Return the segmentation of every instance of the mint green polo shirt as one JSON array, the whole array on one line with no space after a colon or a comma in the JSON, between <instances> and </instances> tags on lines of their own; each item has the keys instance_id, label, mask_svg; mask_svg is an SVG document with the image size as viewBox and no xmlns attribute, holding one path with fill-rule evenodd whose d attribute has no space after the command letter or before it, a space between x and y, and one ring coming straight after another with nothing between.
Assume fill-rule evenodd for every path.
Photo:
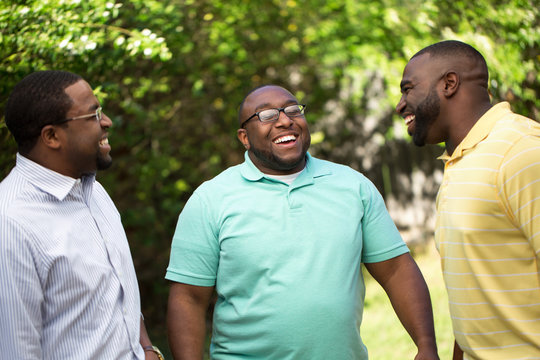
<instances>
[{"instance_id":1,"label":"mint green polo shirt","mask_svg":"<svg viewBox=\"0 0 540 360\"><path fill-rule=\"evenodd\" d=\"M350 359L367 359L367 351L361 340L359 329L362 318L365 290L360 263L380 262L400 255L408 251L387 211L381 195L367 178L349 167L314 158L307 154L306 168L291 185L266 177L252 163L246 153L244 163L230 168L203 184L194 192L180 215L172 243L170 262L166 275L167 280L200 286L215 286L218 296L214 311L211 353L213 359Z\"/></svg>"}]
</instances>

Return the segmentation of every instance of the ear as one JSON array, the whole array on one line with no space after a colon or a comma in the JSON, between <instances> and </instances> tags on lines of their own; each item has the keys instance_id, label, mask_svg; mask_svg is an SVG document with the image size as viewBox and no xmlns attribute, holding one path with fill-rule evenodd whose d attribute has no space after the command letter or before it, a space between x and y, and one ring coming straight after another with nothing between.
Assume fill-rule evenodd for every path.
<instances>
[{"instance_id":1,"label":"ear","mask_svg":"<svg viewBox=\"0 0 540 360\"><path fill-rule=\"evenodd\" d=\"M58 149L61 147L61 143L60 139L59 134L56 127L53 125L47 125L43 127L41 131L40 138L44 145L52 149Z\"/></svg>"},{"instance_id":2,"label":"ear","mask_svg":"<svg viewBox=\"0 0 540 360\"><path fill-rule=\"evenodd\" d=\"M454 96L457 92L460 85L460 78L457 72L453 71L448 71L448 72L444 74L443 78L444 84L443 94L448 98Z\"/></svg>"},{"instance_id":3,"label":"ear","mask_svg":"<svg viewBox=\"0 0 540 360\"><path fill-rule=\"evenodd\" d=\"M237 137L246 149L247 150L251 149L250 148L250 146L247 134L247 130L242 128L241 128L237 130Z\"/></svg>"}]
</instances>

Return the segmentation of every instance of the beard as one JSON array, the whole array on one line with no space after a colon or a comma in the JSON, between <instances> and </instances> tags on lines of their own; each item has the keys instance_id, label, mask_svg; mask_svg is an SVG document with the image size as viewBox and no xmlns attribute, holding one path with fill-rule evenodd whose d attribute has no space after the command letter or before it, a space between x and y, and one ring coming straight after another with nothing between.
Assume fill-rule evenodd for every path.
<instances>
[{"instance_id":1,"label":"beard","mask_svg":"<svg viewBox=\"0 0 540 360\"><path fill-rule=\"evenodd\" d=\"M108 168L112 165L112 159L110 155L108 154L105 156L100 153L98 153L96 161L97 170L104 170Z\"/></svg>"},{"instance_id":2,"label":"beard","mask_svg":"<svg viewBox=\"0 0 540 360\"><path fill-rule=\"evenodd\" d=\"M306 156L307 150L309 148L310 142L304 143L303 146L302 153L296 158L288 160L283 159L277 156L273 153L271 151L258 148L248 139L250 146L250 150L257 159L263 163L266 168L278 171L288 172L294 169L301 164L304 160Z\"/></svg>"},{"instance_id":3,"label":"beard","mask_svg":"<svg viewBox=\"0 0 540 360\"><path fill-rule=\"evenodd\" d=\"M420 146L425 146L430 126L435 122L440 113L440 100L434 87L432 87L428 95L423 102L418 105L415 112L415 129L412 138L415 145Z\"/></svg>"}]
</instances>

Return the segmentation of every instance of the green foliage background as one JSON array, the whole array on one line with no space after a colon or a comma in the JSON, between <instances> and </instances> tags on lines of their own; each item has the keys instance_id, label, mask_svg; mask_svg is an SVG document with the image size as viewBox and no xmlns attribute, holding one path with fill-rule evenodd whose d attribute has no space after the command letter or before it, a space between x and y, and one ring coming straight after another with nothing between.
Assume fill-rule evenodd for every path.
<instances>
[{"instance_id":1,"label":"green foliage background","mask_svg":"<svg viewBox=\"0 0 540 360\"><path fill-rule=\"evenodd\" d=\"M435 147L419 150L410 145L401 120L392 112L400 96L398 86L402 71L409 57L424 46L445 39L457 39L470 43L483 53L490 67L493 101L509 100L516 112L538 119L540 84L540 34L539 5L536 0L476 0L407 0L274 0L260 1L238 0L124 0L5 0L0 3L0 111L14 85L30 72L43 69L65 69L82 75L96 90L106 112L115 124L110 137L115 163L111 170L98 175L118 206L130 241L142 293L143 309L151 335L165 346L165 318L168 287L163 277L167 266L171 239L179 212L195 187L227 167L242 161L243 153L235 136L237 107L248 90L263 83L277 83L291 89L307 106L314 142L311 152L318 156L348 164L365 173L388 199L393 198L405 208L415 196L425 197L431 203L436 188L413 191L414 171L433 181L437 166L434 158L441 150ZM0 124L0 178L6 176L14 163L16 147L2 120Z\"/></svg>"}]
</instances>

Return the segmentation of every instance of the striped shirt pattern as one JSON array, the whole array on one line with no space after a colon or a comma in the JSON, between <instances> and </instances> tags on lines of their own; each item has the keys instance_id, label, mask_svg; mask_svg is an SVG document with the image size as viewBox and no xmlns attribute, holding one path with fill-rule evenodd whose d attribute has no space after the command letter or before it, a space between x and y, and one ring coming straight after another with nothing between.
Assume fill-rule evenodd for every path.
<instances>
[{"instance_id":1,"label":"striped shirt pattern","mask_svg":"<svg viewBox=\"0 0 540 360\"><path fill-rule=\"evenodd\" d=\"M91 176L75 179L61 175L41 166L18 154L16 166L0 185L0 358L13 359L144 359L144 353L139 343L140 333L140 303L138 286L128 244L117 209L101 185Z\"/></svg>"},{"instance_id":2,"label":"striped shirt pattern","mask_svg":"<svg viewBox=\"0 0 540 360\"><path fill-rule=\"evenodd\" d=\"M500 103L490 109L475 125L451 156L445 154L441 157L445 162L444 178L437 199L437 217L435 237L442 261L443 273L448 293L450 309L456 340L465 353L465 359L540 359L540 279L539 264L540 242L540 124L511 112L509 103Z\"/></svg>"}]
</instances>

